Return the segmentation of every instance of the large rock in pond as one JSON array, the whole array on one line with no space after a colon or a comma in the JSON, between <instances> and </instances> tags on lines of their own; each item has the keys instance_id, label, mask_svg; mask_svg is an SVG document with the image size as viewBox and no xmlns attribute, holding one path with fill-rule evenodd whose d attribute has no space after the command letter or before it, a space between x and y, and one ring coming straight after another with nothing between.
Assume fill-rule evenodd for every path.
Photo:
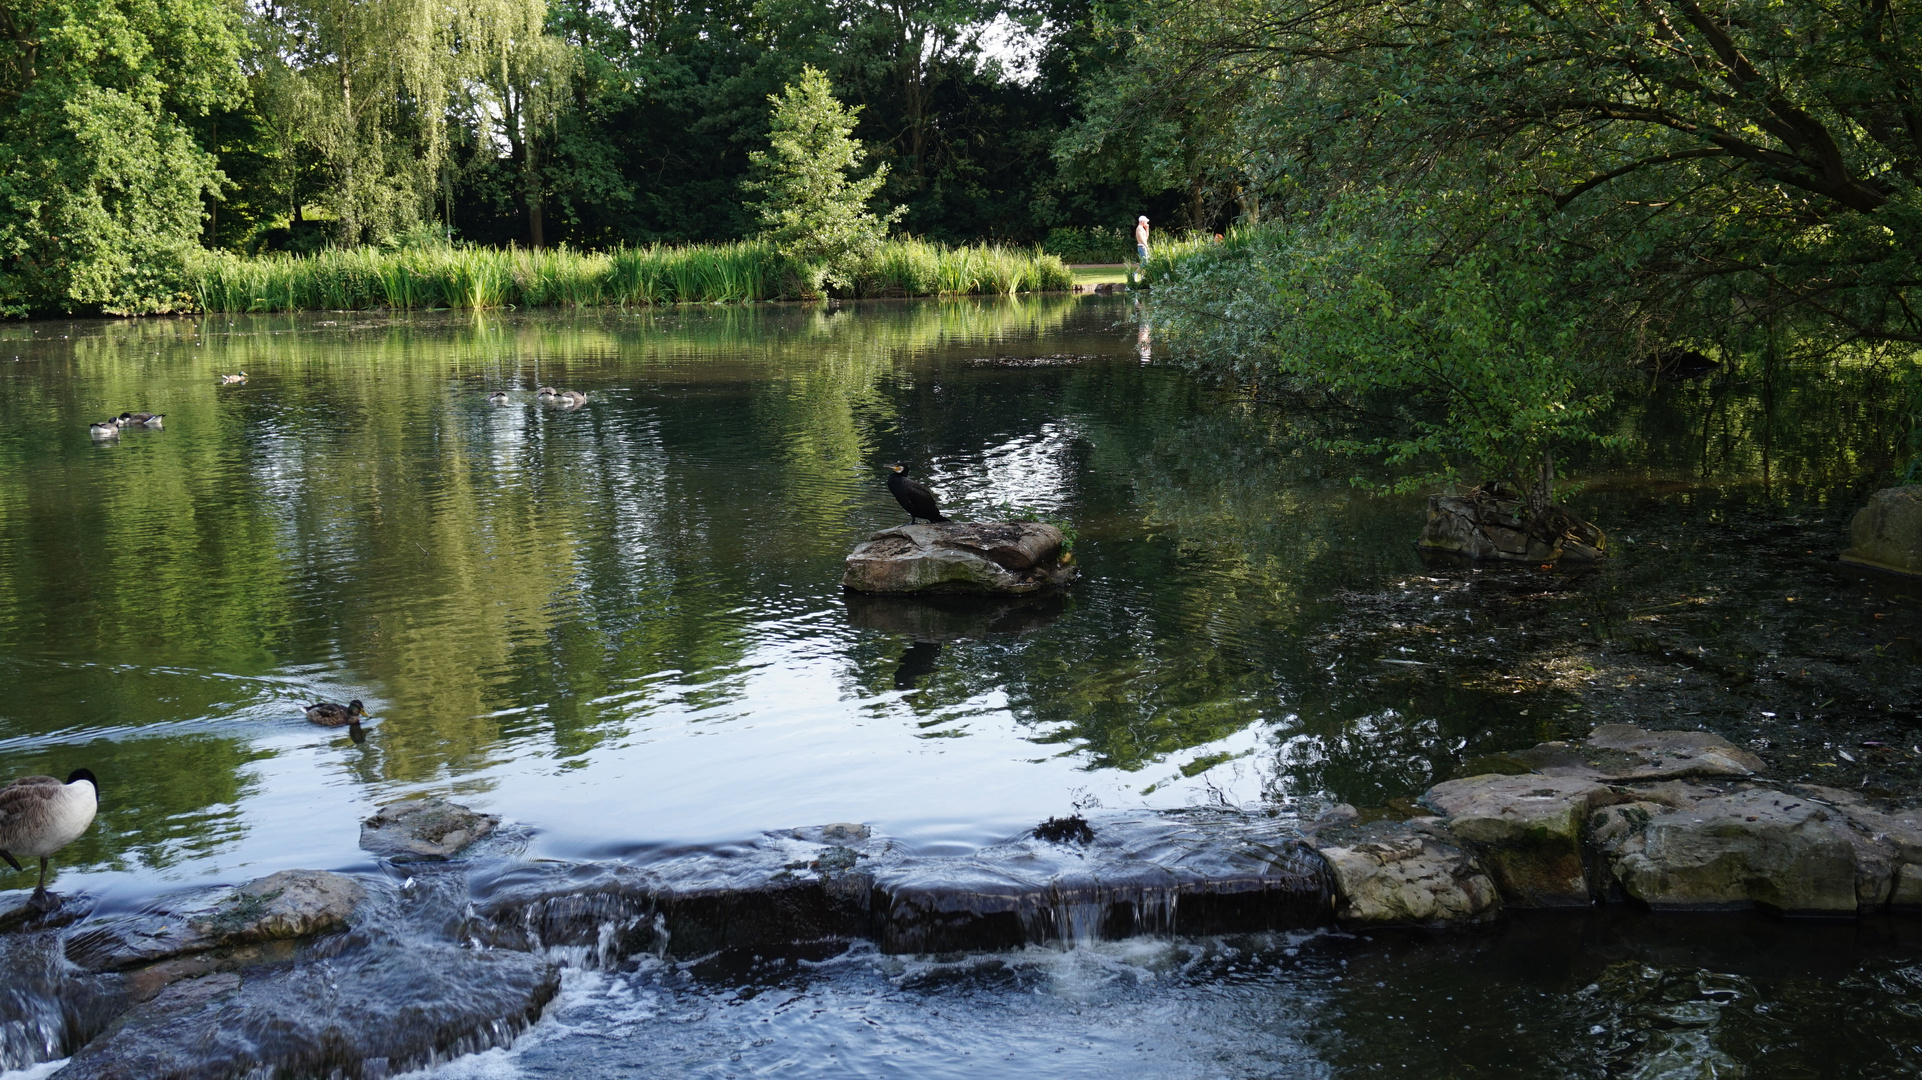
<instances>
[{"instance_id":1,"label":"large rock in pond","mask_svg":"<svg viewBox=\"0 0 1922 1080\"><path fill-rule=\"evenodd\" d=\"M1438 926L1486 921L1498 915L1502 904L1498 889L1472 854L1453 842L1446 828L1425 821L1357 823L1351 807L1340 807L1348 814L1326 817L1309 828L1310 841L1330 868L1335 897L1335 917L1345 925Z\"/></svg>"},{"instance_id":2,"label":"large rock in pond","mask_svg":"<svg viewBox=\"0 0 1922 1080\"><path fill-rule=\"evenodd\" d=\"M1562 507L1551 505L1537 517L1529 518L1525 502L1499 486L1474 489L1461 495L1431 495L1426 524L1417 545L1423 552L1457 556L1478 561L1506 561L1538 564L1555 562L1563 558L1592 562L1606 558L1605 533Z\"/></svg>"},{"instance_id":3,"label":"large rock in pond","mask_svg":"<svg viewBox=\"0 0 1922 1080\"><path fill-rule=\"evenodd\" d=\"M1078 573L1071 556L1063 552L1064 537L1056 527L1040 522L1017 521L992 523L949 523L903 526L878 532L857 546L846 561L842 587L862 593L1030 593L1070 583Z\"/></svg>"},{"instance_id":4,"label":"large rock in pond","mask_svg":"<svg viewBox=\"0 0 1922 1080\"><path fill-rule=\"evenodd\" d=\"M341 929L367 892L354 880L327 871L289 870L270 875L227 892L186 894L161 900L136 913L104 919L73 934L66 942L66 954L74 964L91 971L119 971L222 947L313 936Z\"/></svg>"},{"instance_id":5,"label":"large rock in pond","mask_svg":"<svg viewBox=\"0 0 1922 1080\"><path fill-rule=\"evenodd\" d=\"M1601 782L1573 776L1517 775L1486 775L1440 783L1427 792L1422 801L1447 816L1448 831L1474 848L1508 905L1523 907L1581 907L1590 904L1590 891L1583 856L1583 830L1593 808L1622 799Z\"/></svg>"},{"instance_id":6,"label":"large rock in pond","mask_svg":"<svg viewBox=\"0 0 1922 1080\"><path fill-rule=\"evenodd\" d=\"M493 831L501 819L437 797L396 801L381 805L374 815L362 822L360 845L364 850L399 862L448 859Z\"/></svg>"},{"instance_id":7,"label":"large rock in pond","mask_svg":"<svg viewBox=\"0 0 1922 1080\"><path fill-rule=\"evenodd\" d=\"M1922 484L1878 490L1866 506L1855 515L1851 524L1851 546L1840 554L1841 561L1909 575L1922 575Z\"/></svg>"},{"instance_id":8,"label":"large rock in pond","mask_svg":"<svg viewBox=\"0 0 1922 1080\"><path fill-rule=\"evenodd\" d=\"M1610 872L1626 895L1655 909L1723 909L1755 907L1787 914L1854 914L1858 907L1855 853L1843 815L1809 798L1761 787L1724 793L1705 790L1672 809L1651 816L1639 831L1630 831L1606 851Z\"/></svg>"}]
</instances>

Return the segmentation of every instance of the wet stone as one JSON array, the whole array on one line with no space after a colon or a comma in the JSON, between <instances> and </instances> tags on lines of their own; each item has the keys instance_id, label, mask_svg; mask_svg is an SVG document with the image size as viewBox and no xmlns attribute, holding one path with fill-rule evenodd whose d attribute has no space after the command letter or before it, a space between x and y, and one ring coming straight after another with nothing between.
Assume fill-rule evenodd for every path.
<instances>
[{"instance_id":1,"label":"wet stone","mask_svg":"<svg viewBox=\"0 0 1922 1080\"><path fill-rule=\"evenodd\" d=\"M219 947L324 934L341 928L366 894L362 886L351 879L326 871L290 870L270 875L232 890L203 891L164 898L133 914L109 917L68 937L66 953L75 964L92 971L119 971Z\"/></svg>"},{"instance_id":2,"label":"wet stone","mask_svg":"<svg viewBox=\"0 0 1922 1080\"><path fill-rule=\"evenodd\" d=\"M1071 556L1063 554L1064 536L1053 526L1037 522L951 523L903 526L876 533L858 545L846 560L842 587L860 593L1032 593L1071 582L1078 573Z\"/></svg>"},{"instance_id":3,"label":"wet stone","mask_svg":"<svg viewBox=\"0 0 1922 1080\"><path fill-rule=\"evenodd\" d=\"M448 1058L508 1044L533 1022L559 989L558 970L551 962L523 953L477 951L440 943L374 941L315 962L214 973L176 982L120 1018L108 1031L76 1053L61 1075L70 1079L261 1075L383 1077Z\"/></svg>"},{"instance_id":4,"label":"wet stone","mask_svg":"<svg viewBox=\"0 0 1922 1080\"><path fill-rule=\"evenodd\" d=\"M1638 783L1687 778L1748 777L1761 773L1764 765L1757 756L1712 733L1701 731L1649 731L1629 725L1598 725L1582 743L1553 742L1500 756L1524 769L1550 776L1573 776L1618 783Z\"/></svg>"},{"instance_id":5,"label":"wet stone","mask_svg":"<svg viewBox=\"0 0 1922 1080\"><path fill-rule=\"evenodd\" d=\"M1713 796L1652 816L1640 832L1632 832L1606 849L1609 873L1628 897L1656 909L1729 909L1754 907L1789 914L1853 914L1858 908L1854 851L1840 814L1806 797L1759 787Z\"/></svg>"},{"instance_id":6,"label":"wet stone","mask_svg":"<svg viewBox=\"0 0 1922 1080\"><path fill-rule=\"evenodd\" d=\"M1584 827L1594 806L1621 800L1606 784L1576 776L1516 775L1487 775L1442 783L1430 789L1422 801L1447 817L1447 827L1454 837L1472 847L1508 905L1522 907L1587 907L1591 895L1582 850Z\"/></svg>"},{"instance_id":7,"label":"wet stone","mask_svg":"<svg viewBox=\"0 0 1922 1080\"><path fill-rule=\"evenodd\" d=\"M1344 925L1390 925L1441 926L1480 922L1494 918L1501 909L1501 894L1471 853L1455 843L1444 828L1430 821L1352 823L1348 820L1324 821L1313 833L1312 843L1330 867L1335 898L1334 915Z\"/></svg>"},{"instance_id":8,"label":"wet stone","mask_svg":"<svg viewBox=\"0 0 1922 1080\"><path fill-rule=\"evenodd\" d=\"M400 862L451 858L476 841L490 834L500 824L497 816L479 813L459 804L437 797L391 802L378 807L376 813L362 823L360 846L371 853Z\"/></svg>"},{"instance_id":9,"label":"wet stone","mask_svg":"<svg viewBox=\"0 0 1922 1080\"><path fill-rule=\"evenodd\" d=\"M1878 490L1850 522L1851 546L1839 555L1844 562L1911 575L1922 575L1922 484Z\"/></svg>"}]
</instances>

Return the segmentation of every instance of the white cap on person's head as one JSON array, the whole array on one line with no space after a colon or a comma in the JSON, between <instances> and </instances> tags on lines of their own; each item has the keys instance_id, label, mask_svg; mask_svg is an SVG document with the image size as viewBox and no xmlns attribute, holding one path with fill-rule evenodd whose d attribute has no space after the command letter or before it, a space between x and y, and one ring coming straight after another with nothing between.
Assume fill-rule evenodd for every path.
<instances>
[{"instance_id":1,"label":"white cap on person's head","mask_svg":"<svg viewBox=\"0 0 1922 1080\"><path fill-rule=\"evenodd\" d=\"M1148 222L1149 218L1145 215L1141 215L1137 218L1139 222Z\"/></svg>"}]
</instances>

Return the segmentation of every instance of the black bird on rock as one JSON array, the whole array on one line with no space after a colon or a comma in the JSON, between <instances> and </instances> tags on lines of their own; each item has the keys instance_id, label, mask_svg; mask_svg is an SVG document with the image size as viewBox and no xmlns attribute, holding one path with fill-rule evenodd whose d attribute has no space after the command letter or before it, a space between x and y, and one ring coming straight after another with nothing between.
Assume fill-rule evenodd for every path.
<instances>
[{"instance_id":1,"label":"black bird on rock","mask_svg":"<svg viewBox=\"0 0 1922 1080\"><path fill-rule=\"evenodd\" d=\"M887 486L898 502L910 515L910 525L917 519L925 518L931 523L942 523L950 520L940 515L935 495L925 486L905 476L906 464L893 464L886 467L891 470L886 480Z\"/></svg>"}]
</instances>

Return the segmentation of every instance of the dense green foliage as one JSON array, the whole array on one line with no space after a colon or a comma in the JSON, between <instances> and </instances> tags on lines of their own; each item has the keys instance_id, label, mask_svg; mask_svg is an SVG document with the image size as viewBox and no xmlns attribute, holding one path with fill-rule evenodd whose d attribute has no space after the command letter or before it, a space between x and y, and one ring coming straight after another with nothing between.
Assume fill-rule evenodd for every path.
<instances>
[{"instance_id":1,"label":"dense green foliage","mask_svg":"<svg viewBox=\"0 0 1922 1080\"><path fill-rule=\"evenodd\" d=\"M188 122L236 99L240 86L241 33L236 13L220 0L7 0L0 4L0 314L89 308L121 313L168 311L184 302L182 267L200 227L202 198L216 183L216 158L195 141Z\"/></svg>"},{"instance_id":2,"label":"dense green foliage","mask_svg":"<svg viewBox=\"0 0 1922 1080\"><path fill-rule=\"evenodd\" d=\"M717 245L623 248L601 254L561 248L528 251L430 245L398 250L367 248L323 251L312 256L208 253L195 259L191 275L195 305L213 312L267 312L301 310L416 309L669 304L691 302L740 302L792 298L797 280L791 261L767 241ZM951 247L906 239L884 242L846 264L847 284L837 292L854 298L1017 293L1066 289L1072 281L1068 268L1053 256L989 246Z\"/></svg>"},{"instance_id":3,"label":"dense green foliage","mask_svg":"<svg viewBox=\"0 0 1922 1080\"><path fill-rule=\"evenodd\" d=\"M798 81L770 98L773 108L769 150L750 153L749 160L761 173L745 185L762 196L756 206L767 241L802 274L807 291L814 293L828 285L846 289L862 260L876 250L889 228L906 210L900 206L877 215L870 204L888 175L885 163L864 178L851 178L849 173L859 169L867 154L851 135L859 109L849 110L834 98L825 73L807 66Z\"/></svg>"},{"instance_id":4,"label":"dense green foliage","mask_svg":"<svg viewBox=\"0 0 1922 1080\"><path fill-rule=\"evenodd\" d=\"M1139 170L1166 144L1208 164L1212 198L1237 200L1261 235L1197 259L1191 283L1160 292L1196 358L1393 421L1394 436L1368 447L1426 463L1428 472L1523 473L1537 448L1597 436L1587 402L1644 378L1636 363L1667 347L1697 347L1735 367L1805 358L1908 362L1922 333L1913 295L1922 278L1922 78L1914 4L1837 6L1744 0L1676 7L1416 0L1164 0L1139 13L1130 62L1076 138L1099 151L1131 146ZM1204 138L1181 136L1193 115L1215 117Z\"/></svg>"}]
</instances>

